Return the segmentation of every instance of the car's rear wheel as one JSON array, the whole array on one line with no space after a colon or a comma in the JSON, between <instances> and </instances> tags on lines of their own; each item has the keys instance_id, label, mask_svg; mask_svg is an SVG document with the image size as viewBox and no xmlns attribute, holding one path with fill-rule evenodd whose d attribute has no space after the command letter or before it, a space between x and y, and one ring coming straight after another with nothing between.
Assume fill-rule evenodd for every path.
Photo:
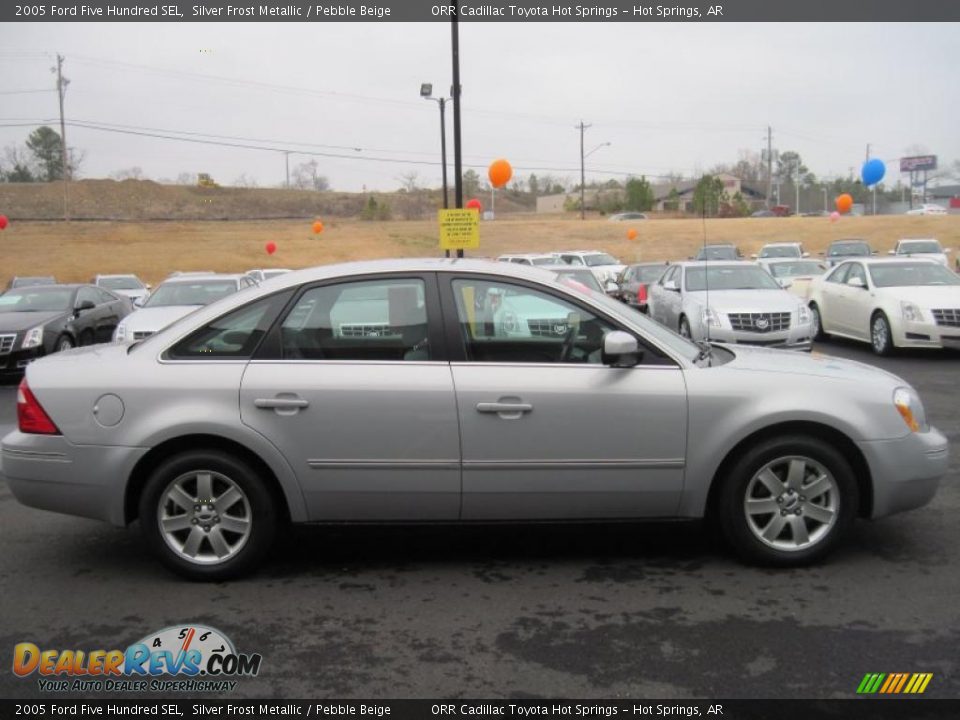
<instances>
[{"instance_id":1,"label":"car's rear wheel","mask_svg":"<svg viewBox=\"0 0 960 720\"><path fill-rule=\"evenodd\" d=\"M809 307L811 314L812 336L814 341L822 341L828 338L828 334L823 331L821 314L818 305L815 303L811 303Z\"/></svg>"},{"instance_id":2,"label":"car's rear wheel","mask_svg":"<svg viewBox=\"0 0 960 720\"><path fill-rule=\"evenodd\" d=\"M889 322L883 312L876 312L871 319L871 345L874 353L880 356L891 355L894 346Z\"/></svg>"},{"instance_id":3,"label":"car's rear wheel","mask_svg":"<svg viewBox=\"0 0 960 720\"><path fill-rule=\"evenodd\" d=\"M74 345L73 340L67 335L63 335L57 340L56 347L56 351L59 352L71 349L75 346Z\"/></svg>"},{"instance_id":4,"label":"car's rear wheel","mask_svg":"<svg viewBox=\"0 0 960 720\"><path fill-rule=\"evenodd\" d=\"M274 539L278 522L278 506L273 495L253 468L237 458L217 450L197 450L178 454L160 463L146 482L139 504L140 521L147 543L165 565L187 578L198 580L224 580L250 571L263 559Z\"/></svg>"},{"instance_id":5,"label":"car's rear wheel","mask_svg":"<svg viewBox=\"0 0 960 720\"><path fill-rule=\"evenodd\" d=\"M721 529L726 539L745 560L763 565L786 566L804 565L819 560L832 550L851 525L855 517L858 500L857 484L849 463L837 449L820 439L804 436L783 436L761 442L742 455L722 482L717 507Z\"/></svg>"}]
</instances>

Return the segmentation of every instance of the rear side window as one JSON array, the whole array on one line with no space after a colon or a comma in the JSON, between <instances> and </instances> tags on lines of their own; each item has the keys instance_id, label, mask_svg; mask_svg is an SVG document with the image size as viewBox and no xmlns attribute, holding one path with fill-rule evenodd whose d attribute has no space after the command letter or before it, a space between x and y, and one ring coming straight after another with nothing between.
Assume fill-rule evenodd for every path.
<instances>
[{"instance_id":1,"label":"rear side window","mask_svg":"<svg viewBox=\"0 0 960 720\"><path fill-rule=\"evenodd\" d=\"M275 313L275 308L272 313L270 308L281 301L275 296L271 296L237 309L213 321L177 343L168 353L170 359L242 359L251 357L265 334Z\"/></svg>"},{"instance_id":2,"label":"rear side window","mask_svg":"<svg viewBox=\"0 0 960 720\"><path fill-rule=\"evenodd\" d=\"M414 278L349 282L312 288L301 296L281 324L281 358L290 360L423 361L432 359L428 338L428 323L424 281Z\"/></svg>"}]
</instances>

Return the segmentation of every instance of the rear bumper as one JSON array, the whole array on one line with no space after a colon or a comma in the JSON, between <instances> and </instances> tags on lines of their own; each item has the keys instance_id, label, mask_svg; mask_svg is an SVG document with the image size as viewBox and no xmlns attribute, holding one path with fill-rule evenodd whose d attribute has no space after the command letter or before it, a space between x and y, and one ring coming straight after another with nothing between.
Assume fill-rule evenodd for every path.
<instances>
[{"instance_id":1,"label":"rear bumper","mask_svg":"<svg viewBox=\"0 0 960 720\"><path fill-rule=\"evenodd\" d=\"M873 499L871 517L877 518L924 506L932 500L939 486L940 480L948 471L949 463L948 441L935 427L924 433L912 433L900 439L879 441L864 441L857 443L869 464L873 482Z\"/></svg>"},{"instance_id":2,"label":"rear bumper","mask_svg":"<svg viewBox=\"0 0 960 720\"><path fill-rule=\"evenodd\" d=\"M126 483L137 461L147 452L146 448L74 445L61 436L32 435L13 431L3 438L0 448L0 477L4 478L16 499L23 504L35 508L107 521L118 526L125 525L125 499Z\"/></svg>"}]
</instances>

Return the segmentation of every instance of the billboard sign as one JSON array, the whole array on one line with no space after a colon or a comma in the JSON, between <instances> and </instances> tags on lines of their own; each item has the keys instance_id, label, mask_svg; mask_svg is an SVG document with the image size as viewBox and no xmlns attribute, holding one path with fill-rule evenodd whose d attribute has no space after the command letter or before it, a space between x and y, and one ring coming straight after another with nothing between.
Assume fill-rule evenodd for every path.
<instances>
[{"instance_id":1,"label":"billboard sign","mask_svg":"<svg viewBox=\"0 0 960 720\"><path fill-rule=\"evenodd\" d=\"M916 171L921 171L935 170L937 167L937 157L933 155L927 155L923 156L919 156L905 157L900 159L900 172L904 173Z\"/></svg>"}]
</instances>

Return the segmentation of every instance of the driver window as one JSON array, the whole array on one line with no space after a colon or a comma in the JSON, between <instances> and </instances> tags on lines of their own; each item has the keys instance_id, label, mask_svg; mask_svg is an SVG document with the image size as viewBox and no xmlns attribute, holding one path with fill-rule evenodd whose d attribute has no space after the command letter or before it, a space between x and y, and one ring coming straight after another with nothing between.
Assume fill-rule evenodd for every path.
<instances>
[{"instance_id":1,"label":"driver window","mask_svg":"<svg viewBox=\"0 0 960 720\"><path fill-rule=\"evenodd\" d=\"M854 278L859 278L863 283L865 288L868 286L864 270L862 265L858 263L852 263L848 274L844 282L848 282Z\"/></svg>"},{"instance_id":2,"label":"driver window","mask_svg":"<svg viewBox=\"0 0 960 720\"><path fill-rule=\"evenodd\" d=\"M76 302L78 307L83 303L90 301L94 306L101 304L100 300L99 300L95 291L91 288L84 287L79 289Z\"/></svg>"},{"instance_id":3,"label":"driver window","mask_svg":"<svg viewBox=\"0 0 960 720\"><path fill-rule=\"evenodd\" d=\"M851 263L846 263L837 268L827 279L827 282L842 284L846 282L847 277L851 267Z\"/></svg>"},{"instance_id":4,"label":"driver window","mask_svg":"<svg viewBox=\"0 0 960 720\"><path fill-rule=\"evenodd\" d=\"M475 362L536 363L601 363L603 334L616 328L588 311L553 295L526 287L492 280L469 279L452 281L466 359Z\"/></svg>"},{"instance_id":5,"label":"driver window","mask_svg":"<svg viewBox=\"0 0 960 720\"><path fill-rule=\"evenodd\" d=\"M211 322L175 345L170 351L169 356L174 359L239 358L250 358L267 328L266 313L275 298L269 297L233 311Z\"/></svg>"}]
</instances>

